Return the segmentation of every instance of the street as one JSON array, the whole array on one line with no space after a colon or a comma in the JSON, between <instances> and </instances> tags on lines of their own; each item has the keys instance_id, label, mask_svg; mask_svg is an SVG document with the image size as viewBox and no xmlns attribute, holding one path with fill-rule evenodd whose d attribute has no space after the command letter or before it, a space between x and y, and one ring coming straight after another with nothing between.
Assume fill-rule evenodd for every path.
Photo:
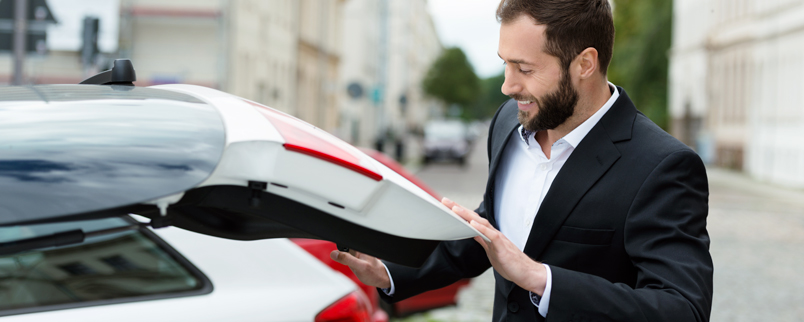
<instances>
[{"instance_id":1,"label":"street","mask_svg":"<svg viewBox=\"0 0 804 322\"><path fill-rule=\"evenodd\" d=\"M712 241L710 250L715 264L713 305L711 317L712 322L739 321L804 321L804 279L800 273L804 264L804 191L784 188L758 182L741 173L715 168L708 168L710 187L710 208L708 228ZM475 145L466 167L462 168L456 164L438 163L423 167L416 174L441 194L465 206L475 208L481 201L487 173L485 137L480 137ZM444 308L411 316L398 321L491 321L494 281L490 270L476 279L459 293L459 302L456 307Z\"/></svg>"},{"instance_id":2,"label":"street","mask_svg":"<svg viewBox=\"0 0 804 322\"><path fill-rule=\"evenodd\" d=\"M421 179L440 194L468 208L475 209L481 203L488 173L488 164L486 148L486 135L481 135L476 140L464 167L462 167L456 163L431 163L421 168L416 174ZM480 276L472 280L469 286L462 289L458 295L458 303L456 307L442 308L419 314L413 315L399 321L412 322L455 321L481 321L486 322L491 321L493 301L494 281L492 270L488 270Z\"/></svg>"}]
</instances>

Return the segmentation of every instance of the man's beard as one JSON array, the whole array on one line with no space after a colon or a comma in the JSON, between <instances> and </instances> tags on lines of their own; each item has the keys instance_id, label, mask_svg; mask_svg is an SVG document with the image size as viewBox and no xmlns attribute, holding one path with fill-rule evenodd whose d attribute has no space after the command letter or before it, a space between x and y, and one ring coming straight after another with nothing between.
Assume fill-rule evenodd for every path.
<instances>
[{"instance_id":1,"label":"man's beard","mask_svg":"<svg viewBox=\"0 0 804 322\"><path fill-rule=\"evenodd\" d=\"M574 114L575 107L577 104L579 95L576 89L572 85L568 71L564 71L558 90L544 95L540 99L532 98L528 99L518 95L510 95L513 99L521 101L531 100L537 104L538 112L532 119L528 111L519 110L517 116L520 124L522 124L526 130L534 132L538 131L555 129L566 121L570 117Z\"/></svg>"}]
</instances>

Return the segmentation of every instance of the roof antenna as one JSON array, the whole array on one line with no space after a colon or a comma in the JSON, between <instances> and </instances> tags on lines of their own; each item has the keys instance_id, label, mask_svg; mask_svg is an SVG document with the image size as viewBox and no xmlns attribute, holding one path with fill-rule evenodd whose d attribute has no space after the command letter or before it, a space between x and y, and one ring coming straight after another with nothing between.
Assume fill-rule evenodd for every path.
<instances>
[{"instance_id":1,"label":"roof antenna","mask_svg":"<svg viewBox=\"0 0 804 322\"><path fill-rule=\"evenodd\" d=\"M117 85L134 86L133 82L136 81L136 74L133 65L129 59L115 59L112 69L99 73L80 82L79 84L104 85Z\"/></svg>"}]
</instances>

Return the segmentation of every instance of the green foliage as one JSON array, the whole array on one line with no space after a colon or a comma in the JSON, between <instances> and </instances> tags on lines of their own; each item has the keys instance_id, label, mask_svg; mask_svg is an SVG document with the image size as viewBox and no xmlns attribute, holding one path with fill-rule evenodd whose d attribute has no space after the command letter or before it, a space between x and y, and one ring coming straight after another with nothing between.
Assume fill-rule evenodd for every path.
<instances>
[{"instance_id":1,"label":"green foliage","mask_svg":"<svg viewBox=\"0 0 804 322\"><path fill-rule=\"evenodd\" d=\"M509 97L501 93L501 88L505 80L504 72L502 72L498 75L483 79L480 81L481 85L480 95L476 102L469 107L464 114L464 119L484 119L491 118L501 104L509 99Z\"/></svg>"},{"instance_id":2,"label":"green foliage","mask_svg":"<svg viewBox=\"0 0 804 322\"><path fill-rule=\"evenodd\" d=\"M672 1L662 0L614 0L614 21L616 33L613 57L608 73L608 78L611 82L624 88L637 107L657 124L666 129L668 125L667 99L668 61L668 52L671 45Z\"/></svg>"},{"instance_id":3,"label":"green foliage","mask_svg":"<svg viewBox=\"0 0 804 322\"><path fill-rule=\"evenodd\" d=\"M464 108L468 107L476 101L480 92L480 81L474 72L472 67L465 54L460 48L453 47L445 50L439 58L432 65L422 83L423 88L425 93L431 96L441 100L448 105L456 104Z\"/></svg>"}]
</instances>

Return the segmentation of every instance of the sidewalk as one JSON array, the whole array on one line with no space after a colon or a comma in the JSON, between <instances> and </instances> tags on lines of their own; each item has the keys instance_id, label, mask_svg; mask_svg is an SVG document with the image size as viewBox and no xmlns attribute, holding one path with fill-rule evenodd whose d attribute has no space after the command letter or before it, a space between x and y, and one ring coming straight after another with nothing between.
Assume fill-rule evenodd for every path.
<instances>
[{"instance_id":1,"label":"sidewalk","mask_svg":"<svg viewBox=\"0 0 804 322\"><path fill-rule=\"evenodd\" d=\"M711 252L715 266L713 307L711 322L740 321L804 321L804 278L801 273L804 263L804 190L787 188L757 181L743 174L723 169L708 168L710 183L710 209L707 226L711 239Z\"/></svg>"},{"instance_id":2,"label":"sidewalk","mask_svg":"<svg viewBox=\"0 0 804 322\"><path fill-rule=\"evenodd\" d=\"M798 212L804 209L804 189L795 189L758 181L745 174L731 170L713 167L707 167L710 189L710 205L714 204L720 207L748 207L761 206L783 211L791 211ZM731 199L738 196L740 199Z\"/></svg>"}]
</instances>

